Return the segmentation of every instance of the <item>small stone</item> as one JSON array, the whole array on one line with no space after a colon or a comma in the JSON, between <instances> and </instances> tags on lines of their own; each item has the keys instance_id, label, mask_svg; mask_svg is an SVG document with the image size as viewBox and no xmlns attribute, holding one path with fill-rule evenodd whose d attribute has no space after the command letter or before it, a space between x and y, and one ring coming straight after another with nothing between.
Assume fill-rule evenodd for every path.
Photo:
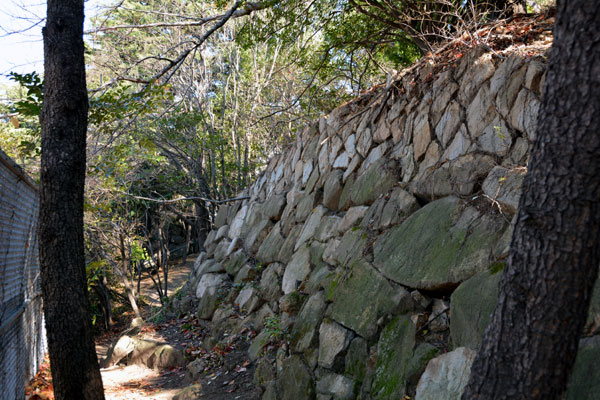
<instances>
[{"instance_id":1,"label":"small stone","mask_svg":"<svg viewBox=\"0 0 600 400\"><path fill-rule=\"evenodd\" d=\"M318 361L319 365L325 368L329 368L333 367L336 357L347 348L352 338L352 333L335 322L328 320L324 320L319 329L319 352Z\"/></svg>"}]
</instances>

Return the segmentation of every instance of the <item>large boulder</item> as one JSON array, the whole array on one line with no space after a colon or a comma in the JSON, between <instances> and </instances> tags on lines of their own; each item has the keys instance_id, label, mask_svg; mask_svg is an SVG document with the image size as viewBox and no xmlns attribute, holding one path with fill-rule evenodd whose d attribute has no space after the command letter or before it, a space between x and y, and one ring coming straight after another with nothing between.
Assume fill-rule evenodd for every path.
<instances>
[{"instance_id":1,"label":"large boulder","mask_svg":"<svg viewBox=\"0 0 600 400\"><path fill-rule=\"evenodd\" d=\"M400 225L392 229L377 239L374 246L374 265L388 278L398 283L417 289L436 290L452 288L477 273L484 270L492 261L492 249L501 236L507 225L503 218L487 214L482 214L472 207L467 206L460 200L454 197L448 197L430 203L416 212Z\"/></svg>"}]
</instances>

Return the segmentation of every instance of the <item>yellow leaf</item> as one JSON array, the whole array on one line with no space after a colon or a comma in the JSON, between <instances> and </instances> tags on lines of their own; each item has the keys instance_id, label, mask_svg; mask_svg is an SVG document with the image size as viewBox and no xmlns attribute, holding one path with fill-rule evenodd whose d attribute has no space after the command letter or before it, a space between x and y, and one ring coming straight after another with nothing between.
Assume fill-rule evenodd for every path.
<instances>
[{"instance_id":1,"label":"yellow leaf","mask_svg":"<svg viewBox=\"0 0 600 400\"><path fill-rule=\"evenodd\" d=\"M13 116L14 117L11 117L10 121L15 128L19 128L20 127L20 123L18 119L17 118Z\"/></svg>"}]
</instances>

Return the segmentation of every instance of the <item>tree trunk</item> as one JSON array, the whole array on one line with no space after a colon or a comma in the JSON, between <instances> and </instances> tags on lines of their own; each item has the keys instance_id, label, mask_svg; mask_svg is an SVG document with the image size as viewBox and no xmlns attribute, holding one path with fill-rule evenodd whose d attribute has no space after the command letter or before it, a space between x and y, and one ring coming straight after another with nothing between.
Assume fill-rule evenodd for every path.
<instances>
[{"instance_id":1,"label":"tree trunk","mask_svg":"<svg viewBox=\"0 0 600 400\"><path fill-rule=\"evenodd\" d=\"M462 399L562 399L577 352L579 338L586 320L590 298L600 262L600 110L600 42L597 37L600 26L600 1L573 0L560 2L554 33L554 39L544 95L538 118L537 138L532 151L528 174L525 179L508 262L501 282L499 299L472 369L472 375Z\"/></svg>"},{"instance_id":2,"label":"tree trunk","mask_svg":"<svg viewBox=\"0 0 600 400\"><path fill-rule=\"evenodd\" d=\"M131 306L134 313L135 317L140 318L142 317L139 308L138 308L134 292L128 277L128 271L131 269L127 266L131 264L131 258L127 256L127 252L125 246L124 235L121 233L119 233L120 248L122 261L123 270L122 272L116 264L114 264L114 268L121 277L124 285L126 294Z\"/></svg>"},{"instance_id":3,"label":"tree trunk","mask_svg":"<svg viewBox=\"0 0 600 400\"><path fill-rule=\"evenodd\" d=\"M48 0L46 25L43 30L45 80L43 110L41 115L42 135L42 147L40 201L40 259L46 327L54 389L56 399L105 399L93 339L86 282L83 231L83 200L86 158L86 139L88 100L85 80L83 32L84 4L83 0Z\"/></svg>"}]
</instances>

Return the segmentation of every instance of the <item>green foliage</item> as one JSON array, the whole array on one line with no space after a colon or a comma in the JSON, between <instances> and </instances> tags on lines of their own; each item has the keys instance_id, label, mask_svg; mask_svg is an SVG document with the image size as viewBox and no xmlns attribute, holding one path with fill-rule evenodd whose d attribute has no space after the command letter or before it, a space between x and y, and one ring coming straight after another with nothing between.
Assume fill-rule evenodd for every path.
<instances>
[{"instance_id":1,"label":"green foliage","mask_svg":"<svg viewBox=\"0 0 600 400\"><path fill-rule=\"evenodd\" d=\"M269 317L265 320L264 327L265 331L268 333L269 337L278 340L282 339L284 335L284 332L281 325L281 321L279 315L274 315Z\"/></svg>"}]
</instances>

